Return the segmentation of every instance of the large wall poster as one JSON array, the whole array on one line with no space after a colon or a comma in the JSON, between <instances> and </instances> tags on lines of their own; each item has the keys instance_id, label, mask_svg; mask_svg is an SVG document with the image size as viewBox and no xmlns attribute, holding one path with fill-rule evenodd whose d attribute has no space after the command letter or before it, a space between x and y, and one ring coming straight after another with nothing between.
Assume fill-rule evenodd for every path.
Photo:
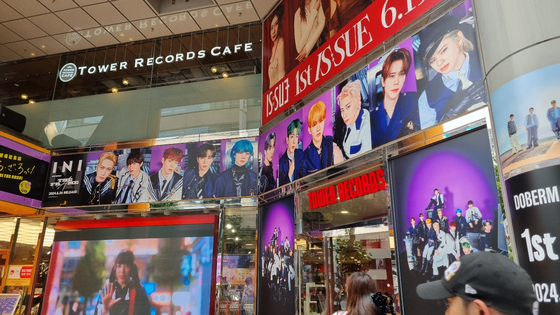
<instances>
[{"instance_id":1,"label":"large wall poster","mask_svg":"<svg viewBox=\"0 0 560 315\"><path fill-rule=\"evenodd\" d=\"M262 206L259 210L259 230L258 251L259 255L257 272L259 281L257 286L258 290L257 296L258 300L258 314L275 315L293 314L296 310L295 299L296 294L295 277L294 244L295 240L294 227L294 201L293 196Z\"/></svg>"},{"instance_id":2,"label":"large wall poster","mask_svg":"<svg viewBox=\"0 0 560 315\"><path fill-rule=\"evenodd\" d=\"M399 255L399 262L405 311L410 311L416 314L444 313L446 308L443 302L422 300L416 294L415 289L418 284L441 278L446 267L461 257L477 251L493 250L507 254L507 248L500 248L504 242L498 242L498 237L503 237L503 227L499 221L497 189L487 129L481 129L394 159L390 162L395 220L396 244Z\"/></svg>"},{"instance_id":3,"label":"large wall poster","mask_svg":"<svg viewBox=\"0 0 560 315\"><path fill-rule=\"evenodd\" d=\"M517 256L520 266L527 270L534 282L534 288L542 314L555 314L560 312L559 302L557 293L560 281L559 262L560 245L554 241L560 234L560 220L557 214L560 197L559 189L560 183L560 110L557 105L560 100L560 64L555 64L550 66L538 69L518 77L506 83L493 93L491 97L494 123L503 175L506 180L505 184L509 208L510 221L513 228Z\"/></svg>"}]
</instances>

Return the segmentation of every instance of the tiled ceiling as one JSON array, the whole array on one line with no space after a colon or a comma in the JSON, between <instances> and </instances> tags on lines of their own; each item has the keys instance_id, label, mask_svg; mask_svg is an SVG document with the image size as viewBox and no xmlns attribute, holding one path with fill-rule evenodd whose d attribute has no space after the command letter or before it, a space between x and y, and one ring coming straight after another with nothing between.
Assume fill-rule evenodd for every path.
<instances>
[{"instance_id":1,"label":"tiled ceiling","mask_svg":"<svg viewBox=\"0 0 560 315\"><path fill-rule=\"evenodd\" d=\"M35 57L136 41L218 28L259 21L265 17L278 0L103 0L0 0L0 62L7 62Z\"/></svg>"}]
</instances>

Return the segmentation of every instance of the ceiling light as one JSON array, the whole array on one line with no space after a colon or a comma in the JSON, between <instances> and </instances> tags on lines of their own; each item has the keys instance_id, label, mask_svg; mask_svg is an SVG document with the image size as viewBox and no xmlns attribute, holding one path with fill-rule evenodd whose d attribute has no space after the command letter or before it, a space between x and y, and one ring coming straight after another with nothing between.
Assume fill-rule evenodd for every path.
<instances>
[{"instance_id":1,"label":"ceiling light","mask_svg":"<svg viewBox=\"0 0 560 315\"><path fill-rule=\"evenodd\" d=\"M231 229L232 228L231 224L227 224L226 227L227 229Z\"/></svg>"},{"instance_id":2,"label":"ceiling light","mask_svg":"<svg viewBox=\"0 0 560 315\"><path fill-rule=\"evenodd\" d=\"M51 254L51 251L48 251L47 255Z\"/></svg>"},{"instance_id":3,"label":"ceiling light","mask_svg":"<svg viewBox=\"0 0 560 315\"><path fill-rule=\"evenodd\" d=\"M350 213L346 210L342 210L341 213L343 214L347 214Z\"/></svg>"},{"instance_id":4,"label":"ceiling light","mask_svg":"<svg viewBox=\"0 0 560 315\"><path fill-rule=\"evenodd\" d=\"M118 88L117 87L113 87L111 90L112 93L117 93L118 92Z\"/></svg>"},{"instance_id":5,"label":"ceiling light","mask_svg":"<svg viewBox=\"0 0 560 315\"><path fill-rule=\"evenodd\" d=\"M223 79L224 78L228 78L229 77L228 73L224 71L222 74Z\"/></svg>"},{"instance_id":6,"label":"ceiling light","mask_svg":"<svg viewBox=\"0 0 560 315\"><path fill-rule=\"evenodd\" d=\"M24 93L21 95L21 98L25 100L28 99L28 95Z\"/></svg>"},{"instance_id":7,"label":"ceiling light","mask_svg":"<svg viewBox=\"0 0 560 315\"><path fill-rule=\"evenodd\" d=\"M251 246L255 244L246 243L248 244L244 244L247 246Z\"/></svg>"},{"instance_id":8,"label":"ceiling light","mask_svg":"<svg viewBox=\"0 0 560 315\"><path fill-rule=\"evenodd\" d=\"M217 73L218 70L216 66L213 66L211 69L212 73Z\"/></svg>"},{"instance_id":9,"label":"ceiling light","mask_svg":"<svg viewBox=\"0 0 560 315\"><path fill-rule=\"evenodd\" d=\"M235 241L238 241L240 239L237 237L236 236Z\"/></svg>"},{"instance_id":10,"label":"ceiling light","mask_svg":"<svg viewBox=\"0 0 560 315\"><path fill-rule=\"evenodd\" d=\"M31 99L27 102L30 104L35 104L35 101Z\"/></svg>"},{"instance_id":11,"label":"ceiling light","mask_svg":"<svg viewBox=\"0 0 560 315\"><path fill-rule=\"evenodd\" d=\"M235 229L232 229L232 233L235 233Z\"/></svg>"},{"instance_id":12,"label":"ceiling light","mask_svg":"<svg viewBox=\"0 0 560 315\"><path fill-rule=\"evenodd\" d=\"M126 79L123 79L122 82L123 85L128 85L129 83L130 82Z\"/></svg>"}]
</instances>

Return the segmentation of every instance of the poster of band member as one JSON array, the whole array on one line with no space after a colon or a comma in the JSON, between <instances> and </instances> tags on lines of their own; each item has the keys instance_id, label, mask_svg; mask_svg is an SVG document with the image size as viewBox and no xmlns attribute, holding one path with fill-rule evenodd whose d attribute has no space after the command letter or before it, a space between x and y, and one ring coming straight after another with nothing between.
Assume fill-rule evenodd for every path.
<instances>
[{"instance_id":1,"label":"poster of band member","mask_svg":"<svg viewBox=\"0 0 560 315\"><path fill-rule=\"evenodd\" d=\"M51 157L51 164L47 179L47 185L44 193L42 207L70 206L75 206L80 205L80 192L83 175L87 160L87 154L73 154L75 155L55 156Z\"/></svg>"},{"instance_id":2,"label":"poster of band member","mask_svg":"<svg viewBox=\"0 0 560 315\"><path fill-rule=\"evenodd\" d=\"M220 172L221 148L221 141L213 141L211 142L189 143L186 146L185 165L183 177L182 192L182 199L196 199L213 198L215 194L216 181Z\"/></svg>"},{"instance_id":3,"label":"poster of band member","mask_svg":"<svg viewBox=\"0 0 560 315\"><path fill-rule=\"evenodd\" d=\"M147 203L150 199L151 182L149 174L151 155L151 147L146 148L130 149L118 150L118 157L116 177L117 183L117 188L115 194L114 204Z\"/></svg>"},{"instance_id":4,"label":"poster of band member","mask_svg":"<svg viewBox=\"0 0 560 315\"><path fill-rule=\"evenodd\" d=\"M439 279L450 264L464 256L474 252L492 250L506 254L505 238L502 225L499 221L497 189L487 129L481 129L445 141L390 161L393 184L393 199L395 218L395 242L398 254L405 312L411 312L415 314L431 314L444 313L446 306L444 301L429 301L420 299L416 294L415 289L418 284Z\"/></svg>"},{"instance_id":5,"label":"poster of band member","mask_svg":"<svg viewBox=\"0 0 560 315\"><path fill-rule=\"evenodd\" d=\"M295 287L294 246L295 237L294 230L294 197L288 197L261 207L259 211L259 230L258 253L259 257L258 264L258 291L257 295L259 308L258 313L264 315L278 315L293 314L296 308L295 301L296 287Z\"/></svg>"},{"instance_id":6,"label":"poster of band member","mask_svg":"<svg viewBox=\"0 0 560 315\"><path fill-rule=\"evenodd\" d=\"M152 147L150 167L150 180L151 184L149 187L150 201L158 201L162 202L182 200L183 187L183 167L184 163L183 158L185 154L185 144L175 144L177 145L156 146Z\"/></svg>"},{"instance_id":7,"label":"poster of band member","mask_svg":"<svg viewBox=\"0 0 560 315\"><path fill-rule=\"evenodd\" d=\"M85 174L81 184L81 196L80 205L93 205L110 204L114 203L118 186L116 175L116 168L118 157L114 152L110 151L106 152L99 152L89 153L87 158Z\"/></svg>"},{"instance_id":8,"label":"poster of band member","mask_svg":"<svg viewBox=\"0 0 560 315\"><path fill-rule=\"evenodd\" d=\"M254 196L258 195L258 140L254 138L248 139L222 140L221 147L221 168L223 171L217 176L214 191L215 198L226 197L239 197Z\"/></svg>"},{"instance_id":9,"label":"poster of band member","mask_svg":"<svg viewBox=\"0 0 560 315\"><path fill-rule=\"evenodd\" d=\"M560 64L555 64L526 73L508 82L496 90L491 96L493 117L503 175L506 180L506 188L511 220L519 264L528 271L532 278L542 314L553 314L560 313L557 294L560 281L559 266L560 244L554 241L560 234L560 221L557 213L560 200L558 188L560 184L560 110L557 103L560 102Z\"/></svg>"}]
</instances>

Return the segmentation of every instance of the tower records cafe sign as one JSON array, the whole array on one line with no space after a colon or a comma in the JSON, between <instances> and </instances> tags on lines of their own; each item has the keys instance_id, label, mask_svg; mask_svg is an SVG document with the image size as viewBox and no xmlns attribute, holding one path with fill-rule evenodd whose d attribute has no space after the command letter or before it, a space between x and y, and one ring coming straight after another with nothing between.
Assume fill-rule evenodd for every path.
<instances>
[{"instance_id":1,"label":"tower records cafe sign","mask_svg":"<svg viewBox=\"0 0 560 315\"><path fill-rule=\"evenodd\" d=\"M207 50L199 50L198 52L188 51L190 52L182 53L170 54L166 56L162 56L145 58L136 58L133 63L128 61L116 62L108 64L104 64L95 66L78 66L73 63L67 63L61 68L58 74L59 79L63 82L68 82L72 80L78 75L82 76L88 74L92 75L98 73L103 73L111 71L125 70L131 68L140 68L146 66L150 66L168 63L180 62L189 60L205 58L208 52ZM245 43L226 47L216 46L209 50L210 55L215 57L242 52L248 52L252 51L252 43Z\"/></svg>"}]
</instances>

